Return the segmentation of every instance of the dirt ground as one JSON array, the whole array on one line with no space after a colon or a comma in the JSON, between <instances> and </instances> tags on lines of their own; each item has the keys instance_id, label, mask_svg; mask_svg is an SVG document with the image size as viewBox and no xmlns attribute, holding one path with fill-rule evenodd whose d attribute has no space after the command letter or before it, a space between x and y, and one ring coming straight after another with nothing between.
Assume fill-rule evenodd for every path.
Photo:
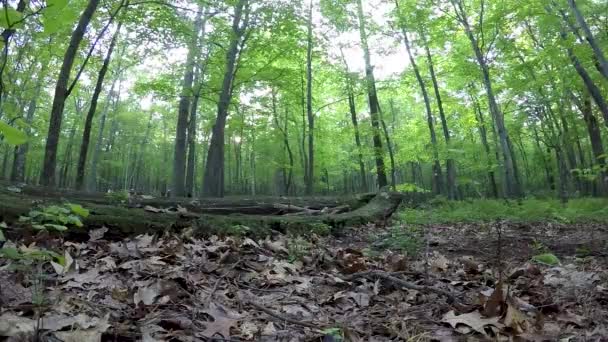
<instances>
[{"instance_id":1,"label":"dirt ground","mask_svg":"<svg viewBox=\"0 0 608 342\"><path fill-rule=\"evenodd\" d=\"M600 341L608 339L608 276L606 270L605 246L607 226L598 224L568 226L542 223L525 225L504 222L484 225L429 226L424 230L426 238L416 256L393 250L379 243L391 237L393 229L371 225L343 230L340 236L296 238L278 234L256 241L248 238L216 237L195 240L186 233L160 236L145 235L118 241L106 240L107 230L92 230L88 241L77 242L48 238L28 246L6 244L25 253L47 245L65 249L62 262L33 262L28 264L18 260L0 259L0 335L11 341L23 341L35 335L46 341L429 341L483 341L487 340L522 341ZM531 257L542 252L556 254L560 264L550 265L531 261Z\"/></svg>"}]
</instances>

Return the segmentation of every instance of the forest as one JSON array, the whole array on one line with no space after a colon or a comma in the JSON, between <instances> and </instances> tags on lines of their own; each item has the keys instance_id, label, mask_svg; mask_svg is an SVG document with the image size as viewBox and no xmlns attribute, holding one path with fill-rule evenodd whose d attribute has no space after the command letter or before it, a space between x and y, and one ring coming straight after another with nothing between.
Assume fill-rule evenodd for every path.
<instances>
[{"instance_id":1,"label":"forest","mask_svg":"<svg viewBox=\"0 0 608 342\"><path fill-rule=\"evenodd\" d=\"M608 0L1 0L0 24L0 340L15 341L507 341L602 340L608 337L608 151Z\"/></svg>"}]
</instances>

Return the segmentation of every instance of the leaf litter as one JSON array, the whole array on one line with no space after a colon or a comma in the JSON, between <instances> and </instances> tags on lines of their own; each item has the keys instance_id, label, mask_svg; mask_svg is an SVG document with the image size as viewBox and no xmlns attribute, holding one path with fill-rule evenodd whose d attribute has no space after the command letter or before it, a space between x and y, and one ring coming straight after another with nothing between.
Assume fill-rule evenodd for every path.
<instances>
[{"instance_id":1,"label":"leaf litter","mask_svg":"<svg viewBox=\"0 0 608 342\"><path fill-rule=\"evenodd\" d=\"M495 260L491 257L456 255L436 245L429 255L410 256L388 249L371 253L359 243L349 244L335 237L313 238L294 257L289 251L294 239L277 233L260 240L213 236L203 239L172 235L159 236L143 235L119 241L104 240L106 227L91 231L87 242L57 241L53 244L63 246L62 261L42 264L34 272L15 266L14 261L0 260L0 336L16 342L37 334L53 341L247 341L426 341L491 340L506 341L601 340L607 338L608 277L605 270L605 260L599 257L580 259L564 257L558 267L527 260ZM353 229L352 235L382 227L366 226Z\"/></svg>"}]
</instances>

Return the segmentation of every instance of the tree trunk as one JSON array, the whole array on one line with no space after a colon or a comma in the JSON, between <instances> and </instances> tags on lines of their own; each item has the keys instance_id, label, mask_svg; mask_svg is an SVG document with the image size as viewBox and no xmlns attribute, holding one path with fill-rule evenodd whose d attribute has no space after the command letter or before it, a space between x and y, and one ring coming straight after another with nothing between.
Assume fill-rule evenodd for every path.
<instances>
[{"instance_id":1,"label":"tree trunk","mask_svg":"<svg viewBox=\"0 0 608 342\"><path fill-rule=\"evenodd\" d=\"M598 64L598 69L604 78L608 79L608 62L606 59L600 46L595 39L591 31L577 5L575 0L567 0L570 8L574 14L577 22L582 30L584 34L585 38L591 47L593 51Z\"/></svg>"},{"instance_id":2,"label":"tree trunk","mask_svg":"<svg viewBox=\"0 0 608 342\"><path fill-rule=\"evenodd\" d=\"M186 195L185 183L186 163L187 136L189 113L191 106L191 100L193 96L193 91L192 87L194 75L195 61L195 57L200 51L198 43L199 39L199 34L202 24L202 9L199 7L196 17L193 29L185 66L185 70L179 104L174 153L173 172L173 186L172 196L183 197Z\"/></svg>"},{"instance_id":3,"label":"tree trunk","mask_svg":"<svg viewBox=\"0 0 608 342\"><path fill-rule=\"evenodd\" d=\"M359 171L361 180L361 191L364 192L368 191L368 186L366 176L365 166L363 157L361 141L356 108L355 96L353 88L353 80L350 74L349 68L344 55L342 49L340 49L343 62L345 67L346 75L345 75L348 97L349 108L351 119L353 125L355 141L358 154Z\"/></svg>"},{"instance_id":4,"label":"tree trunk","mask_svg":"<svg viewBox=\"0 0 608 342\"><path fill-rule=\"evenodd\" d=\"M606 186L606 171L604 171L606 164L606 156L603 145L600 126L593 112L591 102L589 97L587 94L583 100L582 108L580 108L584 118L586 125L590 141L595 163L600 166L601 170L598 183L599 185L599 193L603 195L606 194L607 187Z\"/></svg>"},{"instance_id":5,"label":"tree trunk","mask_svg":"<svg viewBox=\"0 0 608 342\"><path fill-rule=\"evenodd\" d=\"M80 44L90 21L99 4L100 0L89 0L87 5L79 20L75 30L72 34L68 47L65 53L55 89L55 91L49 124L48 135L46 143L43 167L40 183L44 185L51 186L55 186L56 159L65 102L69 95L68 88L68 84L71 71Z\"/></svg>"},{"instance_id":6,"label":"tree trunk","mask_svg":"<svg viewBox=\"0 0 608 342\"><path fill-rule=\"evenodd\" d=\"M363 9L362 0L357 0L358 13L359 29L361 43L364 53L366 79L369 102L371 123L372 123L373 140L375 160L378 180L377 180L379 188L385 187L388 183L384 163L384 153L380 131L379 112L379 103L377 95L375 80L373 72L367 39L368 39L365 24L365 19Z\"/></svg>"},{"instance_id":7,"label":"tree trunk","mask_svg":"<svg viewBox=\"0 0 608 342\"><path fill-rule=\"evenodd\" d=\"M234 74L236 66L237 55L239 51L239 44L248 24L249 18L248 0L239 0L235 7L235 10L232 27L233 35L226 56L226 67L222 85L221 93L219 98L216 121L213 127L212 134L205 166L205 171L202 195L208 197L223 197L224 193L224 141L226 120L228 115L228 109L232 95ZM242 23L243 11L245 7L245 18Z\"/></svg>"},{"instance_id":8,"label":"tree trunk","mask_svg":"<svg viewBox=\"0 0 608 342\"><path fill-rule=\"evenodd\" d=\"M444 110L441 96L434 68L432 56L426 38L424 38L424 42L426 53L426 55L436 100L439 111L441 123L447 148L450 148L450 135ZM454 159L449 158L446 160L447 184L447 190L448 198L454 200L457 198L456 173L456 167Z\"/></svg>"},{"instance_id":9,"label":"tree trunk","mask_svg":"<svg viewBox=\"0 0 608 342\"><path fill-rule=\"evenodd\" d=\"M605 99L600 88L594 83L591 77L583 66L578 58L574 53L572 48L567 48L568 55L575 69L583 81L588 91L589 92L602 113L604 119L604 123L608 128L608 104ZM562 38L566 40L565 35L562 31Z\"/></svg>"},{"instance_id":10,"label":"tree trunk","mask_svg":"<svg viewBox=\"0 0 608 342\"><path fill-rule=\"evenodd\" d=\"M29 141L24 144L16 146L11 177L12 181L17 182L24 182L25 178L26 162L29 149ZM37 102L41 93L48 65L44 63L37 77L37 84L33 95L29 103L26 115L26 121L28 125L26 132L29 136L31 132L31 124L37 108Z\"/></svg>"},{"instance_id":11,"label":"tree trunk","mask_svg":"<svg viewBox=\"0 0 608 342\"><path fill-rule=\"evenodd\" d=\"M410 44L406 29L402 26L402 33L407 53L421 91L423 96L427 117L427 122L430 134L433 157L433 173L432 177L433 183L433 189L436 194L444 193L443 177L439 160L438 146L433 117L430 101L426 86L422 77L420 71L412 53Z\"/></svg>"},{"instance_id":12,"label":"tree trunk","mask_svg":"<svg viewBox=\"0 0 608 342\"><path fill-rule=\"evenodd\" d=\"M488 142L487 135L487 130L483 114L479 105L476 98L471 95L472 101L473 101L476 113L476 119L478 123L479 131L483 147L486 155L488 182L490 189L490 193L491 197L497 198L499 194L498 193L498 189L495 177L491 154L491 150Z\"/></svg>"},{"instance_id":13,"label":"tree trunk","mask_svg":"<svg viewBox=\"0 0 608 342\"><path fill-rule=\"evenodd\" d=\"M4 92L4 71L6 68L8 62L10 43L10 39L16 31L14 27L9 27L4 29L0 35L2 46L2 54L0 58L0 105L2 104ZM17 12L22 13L25 11L28 1L24 0L19 0L16 10ZM3 8L8 8L8 5L6 1L2 1Z\"/></svg>"},{"instance_id":14,"label":"tree trunk","mask_svg":"<svg viewBox=\"0 0 608 342\"><path fill-rule=\"evenodd\" d=\"M64 188L68 186L68 178L69 170L71 166L72 162L72 149L75 136L76 129L77 123L80 119L80 113L78 110L78 118L74 120L73 124L71 128L66 149L64 153L63 164L60 175L59 183L59 187Z\"/></svg>"},{"instance_id":15,"label":"tree trunk","mask_svg":"<svg viewBox=\"0 0 608 342\"><path fill-rule=\"evenodd\" d=\"M393 147L387 126L383 118L382 111L379 106L380 111L379 112L379 117L381 125L385 138L389 155L391 167L391 187L393 191L396 191L396 177L395 173L396 169L395 162Z\"/></svg>"},{"instance_id":16,"label":"tree trunk","mask_svg":"<svg viewBox=\"0 0 608 342\"><path fill-rule=\"evenodd\" d=\"M93 153L91 165L91 172L87 182L88 183L87 188L88 191L93 192L97 191L97 170L103 142L103 136L105 128L105 124L112 100L112 98L116 96L116 98L114 101L118 102L119 95L114 95L114 81L112 85L109 92L102 111L97 138L96 144Z\"/></svg>"},{"instance_id":17,"label":"tree trunk","mask_svg":"<svg viewBox=\"0 0 608 342\"><path fill-rule=\"evenodd\" d=\"M468 17L461 0L450 0L454 8L459 21L462 25L474 51L474 53L483 75L483 80L489 105L490 111L492 115L497 129L504 165L504 184L505 196L508 198L521 196L521 191L516 172L511 149L509 145L508 133L504 121L504 116L500 109L496 100L492 83L489 67L483 52L481 50L479 43L470 26L468 21ZM484 24L480 22L480 27Z\"/></svg>"},{"instance_id":18,"label":"tree trunk","mask_svg":"<svg viewBox=\"0 0 608 342\"><path fill-rule=\"evenodd\" d=\"M90 140L90 134L91 132L93 119L97 109L97 105L99 97L103 89L104 80L111 61L112 54L119 36L122 25L122 22L119 22L115 33L110 44L105 58L99 72L96 84L91 100L90 106L85 121L82 139L78 161L75 187L79 190L84 190L84 186L86 162Z\"/></svg>"},{"instance_id":19,"label":"tree trunk","mask_svg":"<svg viewBox=\"0 0 608 342\"><path fill-rule=\"evenodd\" d=\"M313 194L314 178L314 116L312 108L312 59L313 37L312 21L313 1L311 0L309 7L307 30L307 53L306 66L307 64L306 76L307 80L306 85L306 107L308 122L308 152L306 176L306 187L305 192L308 196Z\"/></svg>"}]
</instances>

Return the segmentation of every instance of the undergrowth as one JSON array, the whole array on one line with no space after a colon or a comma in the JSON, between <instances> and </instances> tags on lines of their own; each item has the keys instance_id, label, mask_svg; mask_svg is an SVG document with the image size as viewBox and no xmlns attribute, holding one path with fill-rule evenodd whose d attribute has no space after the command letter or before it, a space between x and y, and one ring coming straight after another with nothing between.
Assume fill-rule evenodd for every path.
<instances>
[{"instance_id":1,"label":"undergrowth","mask_svg":"<svg viewBox=\"0 0 608 342\"><path fill-rule=\"evenodd\" d=\"M398 219L407 224L471 223L490 222L503 219L515 222L546 222L569 223L596 222L608 222L608 199L585 198L583 199L573 199L564 205L559 200L545 199L527 199L519 201L489 200L448 201L443 199L433 200L424 207L415 209L409 208L402 209L398 214Z\"/></svg>"}]
</instances>

